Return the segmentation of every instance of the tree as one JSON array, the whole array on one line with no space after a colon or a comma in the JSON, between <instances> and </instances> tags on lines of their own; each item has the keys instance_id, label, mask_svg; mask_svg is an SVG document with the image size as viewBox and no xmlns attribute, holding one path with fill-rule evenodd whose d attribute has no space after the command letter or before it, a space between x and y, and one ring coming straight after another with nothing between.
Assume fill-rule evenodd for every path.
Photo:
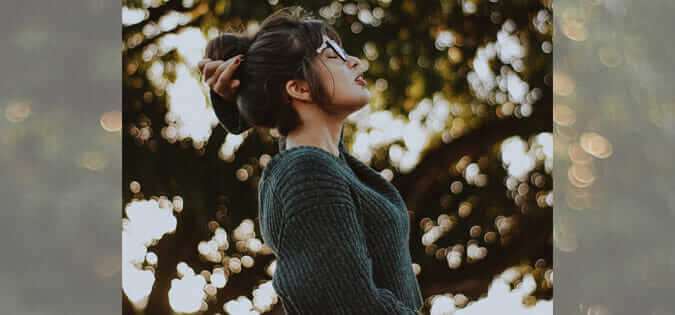
<instances>
[{"instance_id":1,"label":"tree","mask_svg":"<svg viewBox=\"0 0 675 315\"><path fill-rule=\"evenodd\" d=\"M346 51L368 64L367 79L373 95L370 106L351 117L345 128L345 145L356 156L369 164L396 185L411 211L411 247L414 261L421 268L418 278L425 298L446 293L463 294L473 301L485 293L494 277L512 265L527 264L524 273L533 275L538 285L533 299L552 298L550 271L552 260L552 105L551 10L549 1L392 1L365 1L302 1L302 6L332 24L341 35ZM275 258L250 239L260 239L257 224L257 181L266 161L277 152L275 130L255 129L240 136L228 135L211 120L205 137L197 138L184 128L188 119L175 111L177 96L170 96L170 86L180 80L199 81L194 58L180 51L182 43L175 37L193 29L192 38L211 38L223 30L255 31L260 21L276 9L290 3L215 0L211 2L170 0L166 2L123 1L127 16L123 31L123 171L125 224L144 221L129 217L129 208L140 208L175 217L176 228L146 239L151 259L136 259L134 268L151 270L154 280L145 312L163 314L173 311L170 299L173 279L186 279L184 273L209 271L208 279L221 272L228 278L224 288L209 288L205 299L208 313L223 312L223 304L240 296L250 297L255 286L271 279L266 270ZM405 135L387 138L383 129L395 125L405 128ZM132 313L130 292L125 291L125 313ZM194 104L206 104L207 91L202 85L200 98ZM378 117L385 127L367 123L371 117ZM157 204L139 204L146 199L155 199ZM281 313L278 303L271 312Z\"/></svg>"}]
</instances>

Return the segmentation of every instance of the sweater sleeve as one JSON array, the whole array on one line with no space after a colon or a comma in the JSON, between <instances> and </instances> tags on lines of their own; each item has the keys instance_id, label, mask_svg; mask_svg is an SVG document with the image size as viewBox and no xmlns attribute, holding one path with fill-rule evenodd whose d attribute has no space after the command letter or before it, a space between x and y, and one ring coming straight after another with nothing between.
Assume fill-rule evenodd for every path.
<instances>
[{"instance_id":1,"label":"sweater sleeve","mask_svg":"<svg viewBox=\"0 0 675 315\"><path fill-rule=\"evenodd\" d=\"M347 180L340 177L335 170L335 162L323 157L311 158L312 153L290 164L293 171L283 176L285 182L277 187L277 196L282 206L285 218L280 243L280 257L285 269L286 294L291 307L301 314L328 314L332 312L343 314L419 314L416 310L404 305L391 290L376 287L372 274L372 263L369 257L365 237L356 214L357 210L351 196Z\"/></svg>"},{"instance_id":2,"label":"sweater sleeve","mask_svg":"<svg viewBox=\"0 0 675 315\"><path fill-rule=\"evenodd\" d=\"M210 97L213 108L220 125L229 133L239 134L252 127L240 114L236 103L226 101L226 100L212 90L210 90Z\"/></svg>"}]
</instances>

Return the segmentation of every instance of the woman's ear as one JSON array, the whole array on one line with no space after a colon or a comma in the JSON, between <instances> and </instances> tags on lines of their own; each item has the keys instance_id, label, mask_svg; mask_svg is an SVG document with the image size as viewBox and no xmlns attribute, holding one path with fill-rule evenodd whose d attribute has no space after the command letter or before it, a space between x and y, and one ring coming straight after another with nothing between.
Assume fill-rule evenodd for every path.
<instances>
[{"instance_id":1,"label":"woman's ear","mask_svg":"<svg viewBox=\"0 0 675 315\"><path fill-rule=\"evenodd\" d=\"M286 84L286 91L290 98L309 103L312 102L312 98L309 86L306 81L302 80L295 79L289 80Z\"/></svg>"}]
</instances>

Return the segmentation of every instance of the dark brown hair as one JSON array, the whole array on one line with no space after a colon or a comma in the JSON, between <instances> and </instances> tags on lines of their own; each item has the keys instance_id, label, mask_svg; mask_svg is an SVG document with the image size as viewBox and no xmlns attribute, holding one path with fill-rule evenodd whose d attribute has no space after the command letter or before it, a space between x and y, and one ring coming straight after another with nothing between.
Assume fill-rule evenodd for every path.
<instances>
[{"instance_id":1,"label":"dark brown hair","mask_svg":"<svg viewBox=\"0 0 675 315\"><path fill-rule=\"evenodd\" d=\"M241 116L252 125L270 128L278 128L280 134L285 136L301 123L299 115L291 105L285 86L288 81L294 79L301 79L307 81L314 102L323 107L330 105L329 96L320 81L318 72L313 68L311 62L316 53L316 49L322 44L324 35L340 43L341 41L336 31L322 21L313 19L299 7L292 7L277 11L265 19L257 33L251 37L231 33L223 34L209 41L206 48L206 57L215 60L225 60L240 54L245 55L245 59L239 66L231 78L240 80L239 92L237 103Z\"/></svg>"}]
</instances>

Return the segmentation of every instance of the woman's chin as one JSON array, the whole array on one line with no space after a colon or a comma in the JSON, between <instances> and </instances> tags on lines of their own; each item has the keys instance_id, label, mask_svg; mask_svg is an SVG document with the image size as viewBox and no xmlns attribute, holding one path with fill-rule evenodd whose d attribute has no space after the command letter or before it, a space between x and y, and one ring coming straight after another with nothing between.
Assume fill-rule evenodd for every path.
<instances>
[{"instance_id":1,"label":"woman's chin","mask_svg":"<svg viewBox=\"0 0 675 315\"><path fill-rule=\"evenodd\" d=\"M368 90L367 93L365 93L358 98L352 99L352 101L343 103L345 105L341 105L351 108L351 111L356 111L363 108L364 107L370 103L370 93Z\"/></svg>"},{"instance_id":2,"label":"woman's chin","mask_svg":"<svg viewBox=\"0 0 675 315\"><path fill-rule=\"evenodd\" d=\"M364 103L364 105L369 103L370 102L371 94L369 90L365 90L365 92L362 100Z\"/></svg>"},{"instance_id":3,"label":"woman's chin","mask_svg":"<svg viewBox=\"0 0 675 315\"><path fill-rule=\"evenodd\" d=\"M349 114L356 112L362 109L369 104L368 101L363 102L355 102L348 106L351 108L347 111L349 111Z\"/></svg>"}]
</instances>

